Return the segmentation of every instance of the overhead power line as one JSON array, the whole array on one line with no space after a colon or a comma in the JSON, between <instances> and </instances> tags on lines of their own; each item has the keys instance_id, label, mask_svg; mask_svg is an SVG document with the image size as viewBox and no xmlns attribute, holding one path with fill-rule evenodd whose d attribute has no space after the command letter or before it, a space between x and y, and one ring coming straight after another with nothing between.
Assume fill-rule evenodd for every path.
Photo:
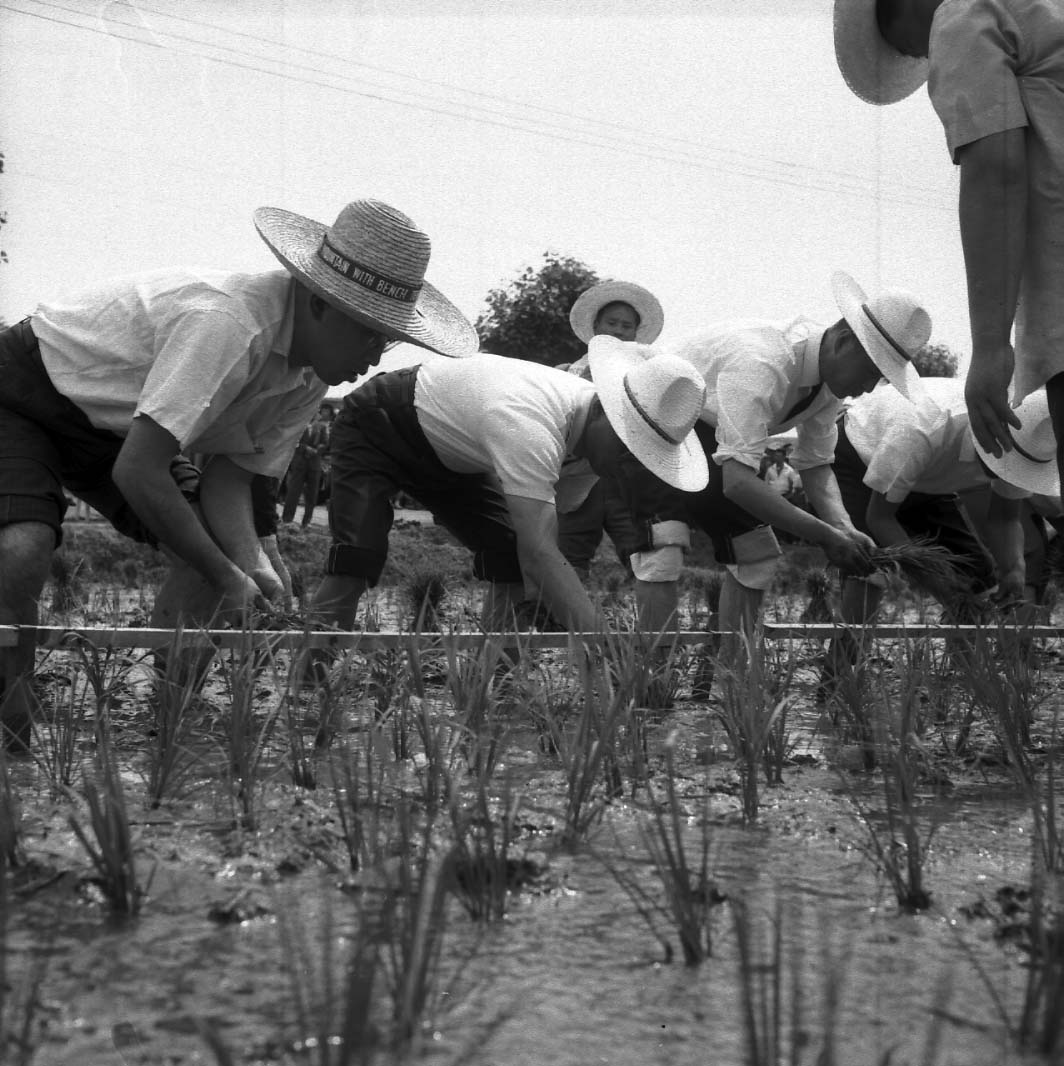
<instances>
[{"instance_id":1,"label":"overhead power line","mask_svg":"<svg viewBox=\"0 0 1064 1066\"><path fill-rule=\"evenodd\" d=\"M125 22L102 26L97 16L47 0L24 0L55 15L0 2L0 7L21 15L144 46L173 51L205 61L445 117L493 126L510 131L662 163L671 163L811 192L820 191L911 206L952 208L943 201L940 207L941 190L893 182L889 191L881 188L877 179L775 159L766 159L729 149L719 149L682 138L665 138L673 145L656 142L654 148L639 141L647 131L612 122L584 119L567 113L427 80L239 31L230 31L210 23L130 5L134 14L142 10L199 27L213 36L206 39L146 25L137 27ZM328 68L293 62L290 52L302 53L347 66L357 66L394 78L403 78L451 93L461 93L502 105L503 110L425 95L423 90L387 87ZM284 51L281 56L270 56L220 43L219 34L243 38ZM519 114L514 108L547 114L550 118ZM90 19L96 22L73 21L60 15ZM583 128L566 125L562 122L580 122ZM118 27L134 31L128 34L118 32Z\"/></svg>"}]
</instances>

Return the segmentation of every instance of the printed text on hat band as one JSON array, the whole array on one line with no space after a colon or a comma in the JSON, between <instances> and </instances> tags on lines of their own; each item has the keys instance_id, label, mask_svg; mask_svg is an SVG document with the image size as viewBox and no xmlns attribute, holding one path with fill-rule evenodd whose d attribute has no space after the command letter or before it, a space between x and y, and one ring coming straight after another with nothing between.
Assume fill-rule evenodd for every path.
<instances>
[{"instance_id":1,"label":"printed text on hat band","mask_svg":"<svg viewBox=\"0 0 1064 1066\"><path fill-rule=\"evenodd\" d=\"M637 400L630 387L627 374L623 381L626 394L633 407L646 423L664 440L668 443L675 445L681 442L674 439L667 433L650 417Z\"/></svg>"},{"instance_id":2,"label":"printed text on hat band","mask_svg":"<svg viewBox=\"0 0 1064 1066\"><path fill-rule=\"evenodd\" d=\"M389 278L352 260L333 247L325 235L318 253L319 258L333 270L359 285L371 291L401 302L416 303L421 286L412 286Z\"/></svg>"}]
</instances>

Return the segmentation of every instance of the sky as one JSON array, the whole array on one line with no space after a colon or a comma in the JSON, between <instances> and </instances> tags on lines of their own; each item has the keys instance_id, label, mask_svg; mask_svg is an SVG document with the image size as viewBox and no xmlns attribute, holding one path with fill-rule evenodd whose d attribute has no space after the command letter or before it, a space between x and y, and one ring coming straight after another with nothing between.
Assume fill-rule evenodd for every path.
<instances>
[{"instance_id":1,"label":"sky","mask_svg":"<svg viewBox=\"0 0 1064 1066\"><path fill-rule=\"evenodd\" d=\"M963 265L956 212L957 176L925 90L890 108L863 104L846 88L833 57L831 0L354 0L105 0L0 0L0 120L2 245L9 262L0 265L0 317L14 322L42 300L112 275L175 265L265 271L278 265L250 222L256 206L275 205L329 223L348 200L373 196L406 212L433 240L428 278L474 320L489 294L550 252L577 257L602 276L635 281L653 290L665 308L664 344L729 317L838 319L828 279L836 268L850 272L869 293L886 286L909 288L924 300L934 322L933 338L965 356L969 348Z\"/></svg>"}]
</instances>

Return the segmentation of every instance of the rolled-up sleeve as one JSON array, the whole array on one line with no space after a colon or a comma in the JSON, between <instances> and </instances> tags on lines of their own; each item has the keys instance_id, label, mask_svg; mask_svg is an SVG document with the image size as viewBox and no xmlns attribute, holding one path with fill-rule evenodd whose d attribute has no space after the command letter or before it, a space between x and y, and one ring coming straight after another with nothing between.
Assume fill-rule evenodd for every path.
<instances>
[{"instance_id":1,"label":"rolled-up sleeve","mask_svg":"<svg viewBox=\"0 0 1064 1066\"><path fill-rule=\"evenodd\" d=\"M960 148L993 134L1029 125L1016 72L1019 56L1018 31L1004 6L987 0L946 0L935 13L930 39L928 92L934 108L942 123L951 155L955 163Z\"/></svg>"}]
</instances>

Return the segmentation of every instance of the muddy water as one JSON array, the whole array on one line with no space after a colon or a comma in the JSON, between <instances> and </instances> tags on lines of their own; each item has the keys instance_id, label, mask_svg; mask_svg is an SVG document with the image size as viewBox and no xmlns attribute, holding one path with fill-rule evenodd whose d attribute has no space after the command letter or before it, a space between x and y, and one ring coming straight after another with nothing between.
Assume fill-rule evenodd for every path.
<instances>
[{"instance_id":1,"label":"muddy water","mask_svg":"<svg viewBox=\"0 0 1064 1066\"><path fill-rule=\"evenodd\" d=\"M336 946L357 922L357 894L340 890L341 873L324 871L320 856L337 835L327 790L310 793L289 786L280 767L261 795L262 826L256 834L234 832L221 775L193 800L145 813L134 755L125 774L143 869L156 868L149 898L135 921L111 920L85 879L86 861L67 824L67 803L52 801L40 772L25 764L14 767L31 865L18 873L8 916L9 971L23 976L31 959L46 959L36 1063L59 1066L214 1063L197 1026L210 1021L242 1063L296 1062L289 1052L296 1000L280 933L300 930L312 951L297 980L312 1000L325 936ZM798 976L807 1049L802 1062L814 1062L833 1017L838 1063L931 1063L984 1066L1027 1062L1006 1038L995 1000L1016 1019L1025 979L1021 952L996 940L993 917L970 918L961 910L1028 881L1029 816L1002 776L957 773L948 797L928 800L925 810L937 823L925 874L935 904L927 914L903 917L862 849L867 837L854 813L853 793L875 799L876 776L834 769L812 729L803 728L803 751L815 759L787 769L783 786L763 790L760 825L745 829L739 822L734 767L725 756L705 767L705 751L721 751L722 739L703 705L681 704L650 736L652 756L669 733L676 736L690 848L697 850L706 831L713 842L713 871L724 895L745 899L765 941L778 903L783 904L782 954ZM451 904L441 971L452 982L429 1028L423 1061L484 1066L560 1064L738 1064L744 1062L741 984L730 906L720 906L712 958L696 969L663 962L662 948L606 866L624 865L650 893L658 890L638 831L646 811L628 800L614 804L588 846L562 852L551 843L561 818L562 774L556 761L540 753L532 733L517 731L497 776L523 788L522 822L530 828L521 845L547 864L540 884L516 898L505 922L480 928ZM837 1009L823 1008L833 975L840 989Z\"/></svg>"}]
</instances>

